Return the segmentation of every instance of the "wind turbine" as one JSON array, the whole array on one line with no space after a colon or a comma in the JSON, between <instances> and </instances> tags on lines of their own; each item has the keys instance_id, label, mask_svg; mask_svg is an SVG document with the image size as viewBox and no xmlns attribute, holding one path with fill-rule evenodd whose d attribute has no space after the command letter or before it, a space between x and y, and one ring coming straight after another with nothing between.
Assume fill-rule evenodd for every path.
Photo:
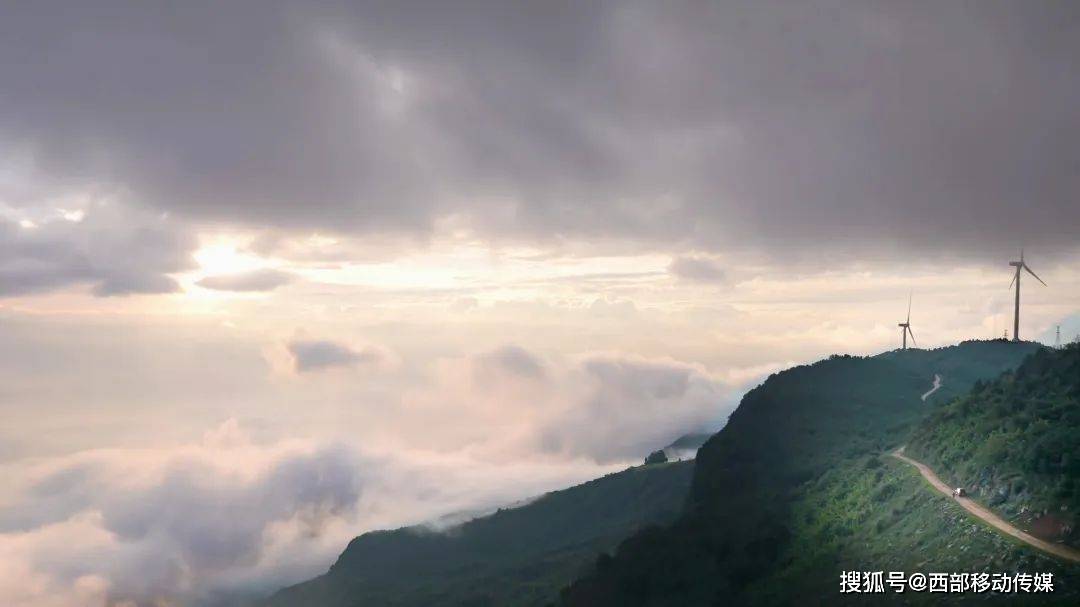
<instances>
[{"instance_id":1,"label":"wind turbine","mask_svg":"<svg viewBox=\"0 0 1080 607\"><path fill-rule=\"evenodd\" d=\"M907 338L910 334L913 345L917 345L913 334L910 327L911 298L911 294L909 294L909 303L907 319L904 323L898 323L898 326L901 327L902 344L902 349L906 350Z\"/></svg>"},{"instance_id":2,"label":"wind turbine","mask_svg":"<svg viewBox=\"0 0 1080 607\"><path fill-rule=\"evenodd\" d=\"M1021 270L1025 270L1033 276L1037 280L1045 286L1047 286L1045 282L1034 273L1024 261L1023 249L1021 249L1020 261L1010 261L1009 265L1016 268L1012 282L1010 284L1010 288L1015 282L1015 299L1014 320L1013 341L1019 341L1019 324L1020 302L1020 286Z\"/></svg>"}]
</instances>

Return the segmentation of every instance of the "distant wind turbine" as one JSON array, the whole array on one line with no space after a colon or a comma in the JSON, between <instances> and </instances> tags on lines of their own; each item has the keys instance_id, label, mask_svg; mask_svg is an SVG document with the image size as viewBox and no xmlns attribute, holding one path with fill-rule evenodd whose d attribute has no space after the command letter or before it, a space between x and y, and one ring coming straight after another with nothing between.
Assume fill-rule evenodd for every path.
<instances>
[{"instance_id":1,"label":"distant wind turbine","mask_svg":"<svg viewBox=\"0 0 1080 607\"><path fill-rule=\"evenodd\" d=\"M1010 284L1011 288L1015 282L1015 299L1014 320L1013 341L1019 341L1019 325L1020 303L1020 286L1021 270L1025 270L1033 276L1037 280L1045 286L1047 286L1045 282L1034 273L1024 261L1023 249L1021 249L1020 261L1010 261L1009 265L1015 267L1016 269L1012 282Z\"/></svg>"},{"instance_id":2,"label":"distant wind turbine","mask_svg":"<svg viewBox=\"0 0 1080 607\"><path fill-rule=\"evenodd\" d=\"M898 323L898 326L901 327L902 344L902 349L906 350L907 344L907 338L910 334L913 345L917 346L913 333L910 327L911 298L911 294L909 294L909 304L907 316L907 320L903 323Z\"/></svg>"}]
</instances>

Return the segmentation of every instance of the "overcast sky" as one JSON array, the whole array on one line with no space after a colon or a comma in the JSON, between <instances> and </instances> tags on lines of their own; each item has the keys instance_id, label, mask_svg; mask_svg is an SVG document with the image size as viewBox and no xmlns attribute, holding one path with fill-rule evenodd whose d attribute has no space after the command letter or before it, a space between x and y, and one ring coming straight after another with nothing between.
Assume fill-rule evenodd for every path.
<instances>
[{"instance_id":1,"label":"overcast sky","mask_svg":"<svg viewBox=\"0 0 1080 607\"><path fill-rule=\"evenodd\" d=\"M323 570L356 532L506 503L620 468L685 432L719 428L743 391L776 370L838 352L869 354L896 347L909 300L917 345L933 347L1011 332L1010 262L1020 252L1049 287L1024 277L1021 336L1052 343L1057 324L1068 341L1080 331L1080 9L1068 2L306 2L279 0L216 2L0 2L0 419L0 472L15 480L0 489L0 603L17 606L119 605L163 599L191 605L292 583ZM252 514L243 527L223 524L238 508Z\"/></svg>"}]
</instances>

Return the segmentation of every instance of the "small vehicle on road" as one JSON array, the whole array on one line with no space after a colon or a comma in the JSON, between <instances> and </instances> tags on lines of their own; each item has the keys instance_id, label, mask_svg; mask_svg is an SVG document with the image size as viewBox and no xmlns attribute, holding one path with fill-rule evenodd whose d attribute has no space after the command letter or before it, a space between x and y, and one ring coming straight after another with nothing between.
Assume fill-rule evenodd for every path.
<instances>
[{"instance_id":1,"label":"small vehicle on road","mask_svg":"<svg viewBox=\"0 0 1080 607\"><path fill-rule=\"evenodd\" d=\"M952 495L955 498L966 497L966 492L962 487L958 487L953 490Z\"/></svg>"}]
</instances>

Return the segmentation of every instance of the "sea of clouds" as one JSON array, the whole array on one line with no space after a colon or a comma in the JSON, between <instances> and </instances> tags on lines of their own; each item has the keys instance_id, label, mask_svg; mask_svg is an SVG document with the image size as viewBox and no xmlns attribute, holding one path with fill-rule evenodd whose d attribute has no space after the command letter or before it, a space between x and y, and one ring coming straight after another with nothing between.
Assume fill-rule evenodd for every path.
<instances>
[{"instance_id":1,"label":"sea of clouds","mask_svg":"<svg viewBox=\"0 0 1080 607\"><path fill-rule=\"evenodd\" d=\"M389 450L379 441L255 436L232 417L205 432L199 441L161 446L88 449L65 455L16 459L2 465L7 484L0 496L0 603L12 606L231 605L323 573L350 539L367 530L416 524L511 503L620 469L685 432L719 426L727 415L728 388L694 365L598 352L555 364L516 345L439 361L436 383L410 392L403 405L413 420L430 419L401 428L404 446ZM297 357L315 356L322 371L311 371L311 360L295 360L297 373L326 373L325 366L361 365L346 345L311 347L295 348Z\"/></svg>"}]
</instances>

